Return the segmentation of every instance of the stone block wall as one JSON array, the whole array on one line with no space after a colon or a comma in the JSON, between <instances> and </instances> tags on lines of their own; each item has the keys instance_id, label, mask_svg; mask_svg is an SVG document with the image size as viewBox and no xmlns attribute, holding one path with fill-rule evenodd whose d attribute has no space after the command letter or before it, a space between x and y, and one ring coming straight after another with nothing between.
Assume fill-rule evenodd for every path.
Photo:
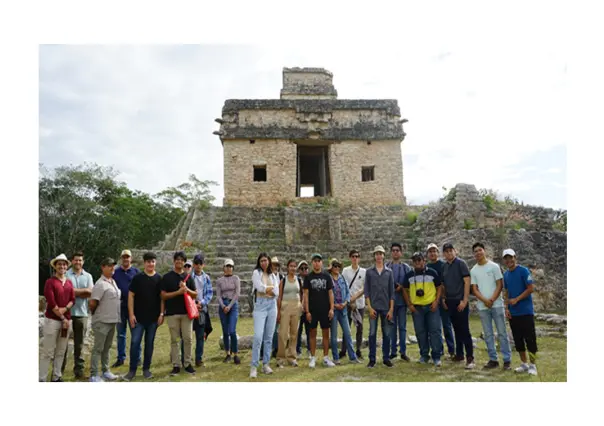
<instances>
[{"instance_id":1,"label":"stone block wall","mask_svg":"<svg viewBox=\"0 0 604 426\"><path fill-rule=\"evenodd\" d=\"M230 178L225 179L225 192L224 205L252 206L277 206L281 200L295 198L297 176L296 172L297 150L296 144L286 140L272 140L257 140L253 144L248 140L235 140L224 143L224 174ZM266 166L267 182L254 182L254 170L255 165Z\"/></svg>"},{"instance_id":2,"label":"stone block wall","mask_svg":"<svg viewBox=\"0 0 604 426\"><path fill-rule=\"evenodd\" d=\"M365 141L355 141L352 140L330 144L329 159L329 166L332 183L332 196L343 204L373 203L382 205L387 204L404 204L403 181L403 170L400 141L392 140L373 141L370 145ZM366 166L374 166L374 181L362 182L362 169Z\"/></svg>"}]
</instances>

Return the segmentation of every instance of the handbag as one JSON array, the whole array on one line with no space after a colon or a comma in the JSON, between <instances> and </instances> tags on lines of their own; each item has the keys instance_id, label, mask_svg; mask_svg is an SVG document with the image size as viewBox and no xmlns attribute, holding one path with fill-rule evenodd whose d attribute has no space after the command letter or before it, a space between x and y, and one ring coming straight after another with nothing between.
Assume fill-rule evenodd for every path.
<instances>
[{"instance_id":1,"label":"handbag","mask_svg":"<svg viewBox=\"0 0 604 426\"><path fill-rule=\"evenodd\" d=\"M192 320L199 317L199 312L197 306L195 302L189 294L188 292L184 294L184 297L185 305L187 312L188 318ZM184 282L188 281L190 274L189 274L185 277Z\"/></svg>"}]
</instances>

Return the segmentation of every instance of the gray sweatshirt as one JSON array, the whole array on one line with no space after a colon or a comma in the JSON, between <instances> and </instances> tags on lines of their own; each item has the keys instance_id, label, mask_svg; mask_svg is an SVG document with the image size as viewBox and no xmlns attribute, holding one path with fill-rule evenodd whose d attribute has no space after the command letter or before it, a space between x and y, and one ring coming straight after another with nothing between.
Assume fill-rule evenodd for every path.
<instances>
[{"instance_id":1,"label":"gray sweatshirt","mask_svg":"<svg viewBox=\"0 0 604 426\"><path fill-rule=\"evenodd\" d=\"M371 306L374 310L387 312L390 308L390 300L394 301L395 296L394 287L394 275L392 270L384 265L381 275L378 272L375 265L366 270L366 274L364 286L364 296L370 299Z\"/></svg>"}]
</instances>

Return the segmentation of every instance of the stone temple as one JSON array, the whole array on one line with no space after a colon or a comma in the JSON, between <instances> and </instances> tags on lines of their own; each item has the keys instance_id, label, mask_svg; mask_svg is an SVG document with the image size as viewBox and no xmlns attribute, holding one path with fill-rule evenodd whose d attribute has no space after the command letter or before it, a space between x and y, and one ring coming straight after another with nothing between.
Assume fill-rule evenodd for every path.
<instances>
[{"instance_id":1,"label":"stone temple","mask_svg":"<svg viewBox=\"0 0 604 426\"><path fill-rule=\"evenodd\" d=\"M388 99L349 100L337 98L332 73L322 68L283 68L283 86L279 99L226 99L222 112L222 118L216 118L221 128L213 133L220 137L224 151L224 206L275 206L285 201L294 201L299 198L330 197L342 205L366 203L376 205L404 204L401 144L405 136L402 125L406 120L402 119L397 101Z\"/></svg>"}]
</instances>

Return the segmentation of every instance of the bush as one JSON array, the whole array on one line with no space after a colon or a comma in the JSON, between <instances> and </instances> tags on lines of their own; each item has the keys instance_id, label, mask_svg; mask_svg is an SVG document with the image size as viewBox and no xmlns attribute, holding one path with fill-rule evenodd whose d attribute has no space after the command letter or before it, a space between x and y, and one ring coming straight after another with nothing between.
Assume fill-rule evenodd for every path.
<instances>
[{"instance_id":1,"label":"bush","mask_svg":"<svg viewBox=\"0 0 604 426\"><path fill-rule=\"evenodd\" d=\"M414 212L408 212L406 216L407 222L410 225L412 225L416 223L418 218L418 213Z\"/></svg>"},{"instance_id":2,"label":"bush","mask_svg":"<svg viewBox=\"0 0 604 426\"><path fill-rule=\"evenodd\" d=\"M464 219L464 229L466 230L470 230L475 228L475 222L471 219Z\"/></svg>"}]
</instances>

